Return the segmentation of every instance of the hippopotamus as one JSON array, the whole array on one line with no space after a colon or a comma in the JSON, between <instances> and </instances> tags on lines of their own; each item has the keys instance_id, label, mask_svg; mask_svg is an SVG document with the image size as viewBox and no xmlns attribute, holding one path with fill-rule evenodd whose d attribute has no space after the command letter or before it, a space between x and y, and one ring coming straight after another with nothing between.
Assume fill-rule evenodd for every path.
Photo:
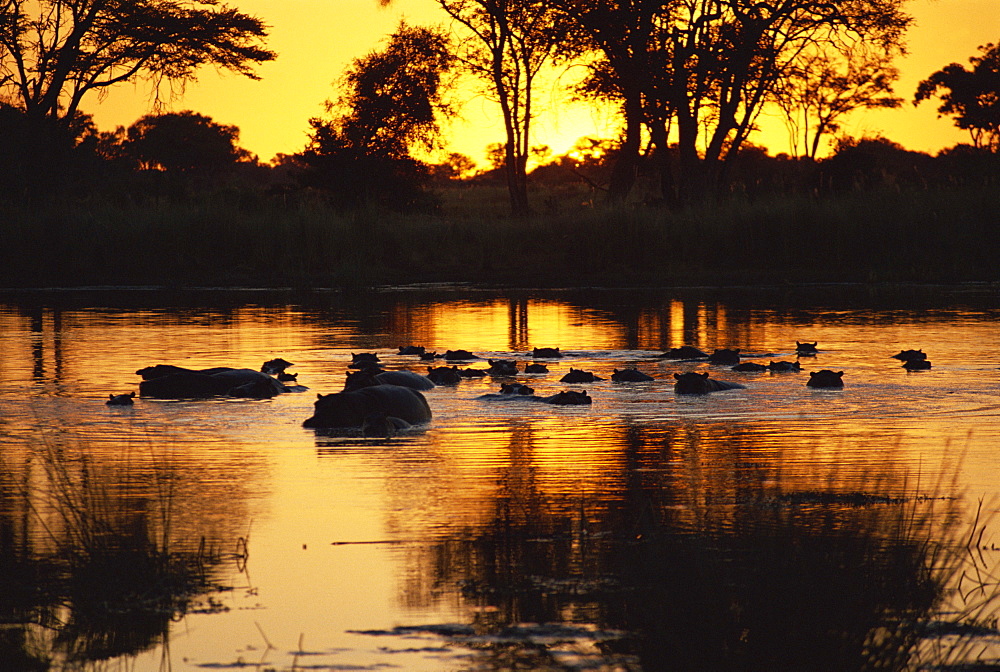
<instances>
[{"instance_id":1,"label":"hippopotamus","mask_svg":"<svg viewBox=\"0 0 1000 672\"><path fill-rule=\"evenodd\" d=\"M534 362L526 364L524 369L524 373L529 374L533 374L548 373L549 371L546 365L541 363Z\"/></svg>"},{"instance_id":2,"label":"hippopotamus","mask_svg":"<svg viewBox=\"0 0 1000 672\"><path fill-rule=\"evenodd\" d=\"M562 356L559 348L553 348L549 347L537 348L533 348L533 358L561 358Z\"/></svg>"},{"instance_id":3,"label":"hippopotamus","mask_svg":"<svg viewBox=\"0 0 1000 672\"><path fill-rule=\"evenodd\" d=\"M927 370L931 369L931 361L924 359L916 359L904 361L902 367L909 371L920 370Z\"/></svg>"},{"instance_id":4,"label":"hippopotamus","mask_svg":"<svg viewBox=\"0 0 1000 672\"><path fill-rule=\"evenodd\" d=\"M817 346L818 342L809 343L807 342L800 342L796 341L796 353L801 356L808 356L817 354L818 352Z\"/></svg>"},{"instance_id":5,"label":"hippopotamus","mask_svg":"<svg viewBox=\"0 0 1000 672\"><path fill-rule=\"evenodd\" d=\"M571 383L587 383L604 380L603 379L588 371L578 370L571 367L569 372L560 379L560 382Z\"/></svg>"},{"instance_id":6,"label":"hippopotamus","mask_svg":"<svg viewBox=\"0 0 1000 672\"><path fill-rule=\"evenodd\" d=\"M398 431L412 428L411 424L399 418L390 416L384 411L372 413L365 417L361 427L361 432L363 436L370 438L378 438L389 439L396 435Z\"/></svg>"},{"instance_id":7,"label":"hippopotamus","mask_svg":"<svg viewBox=\"0 0 1000 672\"><path fill-rule=\"evenodd\" d=\"M615 369L611 376L611 380L617 382L645 382L654 381L653 377L634 368L630 368L622 370Z\"/></svg>"},{"instance_id":8,"label":"hippopotamus","mask_svg":"<svg viewBox=\"0 0 1000 672\"><path fill-rule=\"evenodd\" d=\"M380 366L381 362L378 357L377 353L352 353L352 360L348 367L350 368L361 369L371 367L376 367Z\"/></svg>"},{"instance_id":9,"label":"hippopotamus","mask_svg":"<svg viewBox=\"0 0 1000 672\"><path fill-rule=\"evenodd\" d=\"M422 361L431 361L441 357L435 352L425 352L418 355Z\"/></svg>"},{"instance_id":10,"label":"hippopotamus","mask_svg":"<svg viewBox=\"0 0 1000 672\"><path fill-rule=\"evenodd\" d=\"M890 357L906 362L926 360L928 356L920 349L916 350L910 349L901 351L897 354Z\"/></svg>"},{"instance_id":11,"label":"hippopotamus","mask_svg":"<svg viewBox=\"0 0 1000 672\"><path fill-rule=\"evenodd\" d=\"M708 356L708 361L713 364L735 365L740 363L740 349L738 348L731 349L725 348L714 349L714 353Z\"/></svg>"},{"instance_id":12,"label":"hippopotamus","mask_svg":"<svg viewBox=\"0 0 1000 672\"><path fill-rule=\"evenodd\" d=\"M584 405L591 404L592 400L586 391L576 391L570 390L560 392L551 396L541 397L535 395L530 387L516 383L509 386L501 386L501 392L482 395L477 399L483 400L504 401L518 401L542 403L554 405ZM522 389L531 390L531 392L518 392Z\"/></svg>"},{"instance_id":13,"label":"hippopotamus","mask_svg":"<svg viewBox=\"0 0 1000 672\"><path fill-rule=\"evenodd\" d=\"M667 359L704 359L710 357L707 353L693 346L685 345L678 348L672 348L657 357Z\"/></svg>"},{"instance_id":14,"label":"hippopotamus","mask_svg":"<svg viewBox=\"0 0 1000 672\"><path fill-rule=\"evenodd\" d=\"M751 362L743 362L731 367L731 371L744 372L762 372L768 370L768 366L762 364Z\"/></svg>"},{"instance_id":15,"label":"hippopotamus","mask_svg":"<svg viewBox=\"0 0 1000 672\"><path fill-rule=\"evenodd\" d=\"M413 372L404 370L388 371L373 369L364 369L354 372L348 371L344 389L349 390L378 385L397 385L419 390L428 390L434 388L435 384L429 377Z\"/></svg>"},{"instance_id":16,"label":"hippopotamus","mask_svg":"<svg viewBox=\"0 0 1000 672\"><path fill-rule=\"evenodd\" d=\"M539 399L543 403L558 405L588 405L592 404L592 400L586 391L582 391L566 390L550 396Z\"/></svg>"},{"instance_id":17,"label":"hippopotamus","mask_svg":"<svg viewBox=\"0 0 1000 672\"><path fill-rule=\"evenodd\" d=\"M512 360L498 359L488 359L489 367L487 370L490 375L499 376L515 376L518 372L516 361Z\"/></svg>"},{"instance_id":18,"label":"hippopotamus","mask_svg":"<svg viewBox=\"0 0 1000 672\"><path fill-rule=\"evenodd\" d=\"M428 373L427 377L436 385L454 385L459 383L463 377L458 370L457 366L427 367Z\"/></svg>"},{"instance_id":19,"label":"hippopotamus","mask_svg":"<svg viewBox=\"0 0 1000 672\"><path fill-rule=\"evenodd\" d=\"M125 394L109 394L109 398L106 405L125 406L133 405L133 400L135 396L135 391Z\"/></svg>"},{"instance_id":20,"label":"hippopotamus","mask_svg":"<svg viewBox=\"0 0 1000 672\"><path fill-rule=\"evenodd\" d=\"M502 383L500 387L500 394L515 395L533 395L535 391L533 387L520 383Z\"/></svg>"},{"instance_id":21,"label":"hippopotamus","mask_svg":"<svg viewBox=\"0 0 1000 672\"><path fill-rule=\"evenodd\" d=\"M456 369L459 376L463 378L481 378L486 377L490 372L486 369L473 369L467 368L465 369Z\"/></svg>"},{"instance_id":22,"label":"hippopotamus","mask_svg":"<svg viewBox=\"0 0 1000 672\"><path fill-rule=\"evenodd\" d=\"M735 389L746 389L743 385L736 383L711 379L708 373L687 372L682 374L675 373L674 376L676 380L674 387L675 394L705 394L716 391Z\"/></svg>"},{"instance_id":23,"label":"hippopotamus","mask_svg":"<svg viewBox=\"0 0 1000 672\"><path fill-rule=\"evenodd\" d=\"M398 346L398 355L423 355L427 352L424 346L406 345L408 346Z\"/></svg>"},{"instance_id":24,"label":"hippopotamus","mask_svg":"<svg viewBox=\"0 0 1000 672\"><path fill-rule=\"evenodd\" d=\"M766 367L772 372L794 372L801 371L801 366L799 362L779 361L771 361Z\"/></svg>"},{"instance_id":25,"label":"hippopotamus","mask_svg":"<svg viewBox=\"0 0 1000 672\"><path fill-rule=\"evenodd\" d=\"M835 372L831 370L826 369L815 372L810 372L810 378L805 385L810 387L821 388L841 388L844 386L842 378L843 376L843 371Z\"/></svg>"},{"instance_id":26,"label":"hippopotamus","mask_svg":"<svg viewBox=\"0 0 1000 672\"><path fill-rule=\"evenodd\" d=\"M283 371L279 371L276 376L277 380L284 382L297 382L297 373L294 374Z\"/></svg>"},{"instance_id":27,"label":"hippopotamus","mask_svg":"<svg viewBox=\"0 0 1000 672\"><path fill-rule=\"evenodd\" d=\"M261 368L261 372L271 375L280 375L289 367L293 366L293 363L287 361L282 358L276 358L264 362Z\"/></svg>"},{"instance_id":28,"label":"hippopotamus","mask_svg":"<svg viewBox=\"0 0 1000 672\"><path fill-rule=\"evenodd\" d=\"M396 385L378 385L324 395L318 393L314 408L314 415L303 422L305 428L336 428L363 427L366 419L375 414L384 414L388 418L396 418L412 425L425 423L431 420L432 414L426 399L420 391Z\"/></svg>"},{"instance_id":29,"label":"hippopotamus","mask_svg":"<svg viewBox=\"0 0 1000 672\"><path fill-rule=\"evenodd\" d=\"M444 359L449 360L466 360L481 359L469 351L462 349L456 350L447 350L444 356Z\"/></svg>"},{"instance_id":30,"label":"hippopotamus","mask_svg":"<svg viewBox=\"0 0 1000 672\"><path fill-rule=\"evenodd\" d=\"M193 370L170 365L156 365L135 371L144 379L139 386L140 396L159 398L205 398L215 396L225 396L255 398L269 398L285 392L300 391L305 388L290 388L269 375L259 371L226 367L216 367L198 370Z\"/></svg>"}]
</instances>

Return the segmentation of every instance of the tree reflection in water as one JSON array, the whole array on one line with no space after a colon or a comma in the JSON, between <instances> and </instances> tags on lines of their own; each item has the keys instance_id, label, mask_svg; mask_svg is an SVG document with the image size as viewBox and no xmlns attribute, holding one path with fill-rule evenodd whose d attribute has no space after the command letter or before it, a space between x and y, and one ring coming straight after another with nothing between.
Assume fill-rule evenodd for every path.
<instances>
[{"instance_id":1,"label":"tree reflection in water","mask_svg":"<svg viewBox=\"0 0 1000 672\"><path fill-rule=\"evenodd\" d=\"M0 465L0 623L0 661L10 670L87 669L113 658L132 656L167 641L171 622L187 613L222 608L212 595L227 589L219 583L224 561L236 561L240 571L246 559L245 541L237 553L223 554L205 536L180 538L175 529L173 503L176 474L161 463L145 469L137 458L125 465L97 464L84 447L72 446L58 438L48 438L38 445L7 453Z\"/></svg>"},{"instance_id":2,"label":"tree reflection in water","mask_svg":"<svg viewBox=\"0 0 1000 672\"><path fill-rule=\"evenodd\" d=\"M762 468L745 470L738 485L723 496L696 501L680 491L634 435L630 484L616 496L581 500L577 506L544 498L522 479L511 478L496 502L492 521L477 529L466 529L435 546L436 585L459 584L466 599L476 606L477 619L466 631L435 632L482 654L477 669L563 669L566 655L588 655L603 670L899 670L950 665L968 659L977 634L996 634L997 582L973 543L990 522L980 515L970 531L960 501L941 487L929 494L912 490L889 496L893 488L873 475L864 491L844 490L831 478L827 489L793 489L790 480ZM513 433L512 443L531 440L529 431ZM527 449L512 445L512 454Z\"/></svg>"}]
</instances>

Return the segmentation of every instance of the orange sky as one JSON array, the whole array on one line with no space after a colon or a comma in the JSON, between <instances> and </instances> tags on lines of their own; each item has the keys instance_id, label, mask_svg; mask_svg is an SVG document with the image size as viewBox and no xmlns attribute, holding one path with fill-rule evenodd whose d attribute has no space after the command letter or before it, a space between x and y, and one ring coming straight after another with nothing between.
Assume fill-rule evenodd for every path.
<instances>
[{"instance_id":1,"label":"orange sky","mask_svg":"<svg viewBox=\"0 0 1000 672\"><path fill-rule=\"evenodd\" d=\"M278 52L278 59L259 68L261 82L204 69L197 83L188 86L182 98L173 102L170 111L190 109L242 130L240 144L268 162L276 153L295 153L305 146L309 118L321 114L323 101L335 95L331 84L354 58L378 48L403 17L412 24L444 24L446 18L434 0L395 0L390 8L379 8L377 0L231 0L227 3L270 24L268 47ZM909 103L918 82L952 61L965 65L981 44L1000 41L1000 0L910 0L909 9L917 23L908 36L910 56L897 62L902 75L895 92L907 100L902 109L859 113L844 124L844 131L854 136L880 133L910 149L931 152L968 140L968 135L954 127L950 118L937 119L935 101L928 101L915 108ZM538 92L539 113L533 144L549 144L557 155L565 151L583 135L610 137L614 134L607 113L557 103L552 89ZM503 129L487 100L473 97L465 101L462 111L463 121L453 127L450 147L482 163L486 144L503 141ZM121 86L101 101L92 95L83 105L103 131L131 123L150 111L147 91L138 85ZM751 141L768 146L773 154L787 149L786 133L779 121L764 122L769 134L752 137Z\"/></svg>"}]
</instances>

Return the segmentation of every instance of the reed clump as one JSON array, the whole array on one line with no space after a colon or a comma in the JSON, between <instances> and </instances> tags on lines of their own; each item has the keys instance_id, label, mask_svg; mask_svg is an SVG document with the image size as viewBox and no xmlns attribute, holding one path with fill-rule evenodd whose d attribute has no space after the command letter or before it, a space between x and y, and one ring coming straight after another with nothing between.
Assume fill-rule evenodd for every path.
<instances>
[{"instance_id":1,"label":"reed clump","mask_svg":"<svg viewBox=\"0 0 1000 672\"><path fill-rule=\"evenodd\" d=\"M106 660L143 651L168 638L170 623L194 609L203 609L206 598L213 609L221 604L206 597L228 588L219 582L221 568L234 554L223 554L205 538L178 538L173 523L173 484L177 478L162 470L130 470L128 465L112 468L95 466L85 449L65 443L59 438L46 438L42 443L28 448L23 466L6 459L0 466L0 487L4 494L0 518L5 533L3 548L4 581L0 582L0 604L9 637L0 644L0 659L23 659L28 670L36 663L44 669L55 662L68 663Z\"/></svg>"},{"instance_id":2,"label":"reed clump","mask_svg":"<svg viewBox=\"0 0 1000 672\"><path fill-rule=\"evenodd\" d=\"M534 193L540 210L528 217L509 217L494 187L456 186L440 190L438 211L405 213L376 207L341 209L308 192L280 196L258 191L241 195L201 193L184 200L96 200L71 204L2 205L0 238L8 259L0 273L0 286L21 287L93 285L355 287L414 282L455 282L548 287L573 285L644 286L802 282L932 281L943 282L996 280L993 261L1000 252L1000 238L993 229L1000 218L1000 196L993 190L965 188L887 189L834 194L819 198L808 195L742 196L672 208L634 203L610 207L579 188L547 187Z\"/></svg>"}]
</instances>

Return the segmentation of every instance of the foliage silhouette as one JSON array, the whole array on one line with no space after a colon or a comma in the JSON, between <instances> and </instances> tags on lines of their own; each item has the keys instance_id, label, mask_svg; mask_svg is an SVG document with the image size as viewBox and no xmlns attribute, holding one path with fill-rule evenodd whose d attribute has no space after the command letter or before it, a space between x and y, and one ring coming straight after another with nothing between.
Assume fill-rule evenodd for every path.
<instances>
[{"instance_id":1,"label":"foliage silhouette","mask_svg":"<svg viewBox=\"0 0 1000 672\"><path fill-rule=\"evenodd\" d=\"M128 128L124 151L136 160L142 169L158 169L170 171L195 171L218 170L233 166L234 162L251 159L250 153L238 147L239 129L235 126L220 125L209 117L189 111L143 116Z\"/></svg>"},{"instance_id":2,"label":"foliage silhouette","mask_svg":"<svg viewBox=\"0 0 1000 672\"><path fill-rule=\"evenodd\" d=\"M298 157L305 168L301 178L304 184L327 191L339 202L349 205L376 203L396 209L426 206L428 201L422 187L428 173L427 167L411 154L416 149L431 150L438 146L440 133L439 118L449 118L454 112L444 96L448 86L446 79L454 59L449 52L449 38L442 32L434 29L410 26L402 21L384 49L355 60L342 79L343 94L337 101L327 101L327 110L335 115L332 119L312 118L310 144Z\"/></svg>"},{"instance_id":3,"label":"foliage silhouette","mask_svg":"<svg viewBox=\"0 0 1000 672\"><path fill-rule=\"evenodd\" d=\"M973 67L970 71L957 63L953 63L938 71L919 84L915 96L914 105L935 96L940 98L941 104L938 108L939 115L954 116L955 125L969 132L975 147L988 149L993 152L1000 152L1000 43L980 46L981 55L968 59Z\"/></svg>"},{"instance_id":4,"label":"foliage silhouette","mask_svg":"<svg viewBox=\"0 0 1000 672\"><path fill-rule=\"evenodd\" d=\"M171 0L152 0L140 3L123 0L42 0L35 2L12 0L5 3L0 31L0 97L32 117L74 119L85 96L122 82L148 79L159 101L165 88L193 80L200 65L213 65L255 79L252 65L275 59L276 54L258 45L267 35L262 21L211 0L196 0L182 5Z\"/></svg>"}]
</instances>

